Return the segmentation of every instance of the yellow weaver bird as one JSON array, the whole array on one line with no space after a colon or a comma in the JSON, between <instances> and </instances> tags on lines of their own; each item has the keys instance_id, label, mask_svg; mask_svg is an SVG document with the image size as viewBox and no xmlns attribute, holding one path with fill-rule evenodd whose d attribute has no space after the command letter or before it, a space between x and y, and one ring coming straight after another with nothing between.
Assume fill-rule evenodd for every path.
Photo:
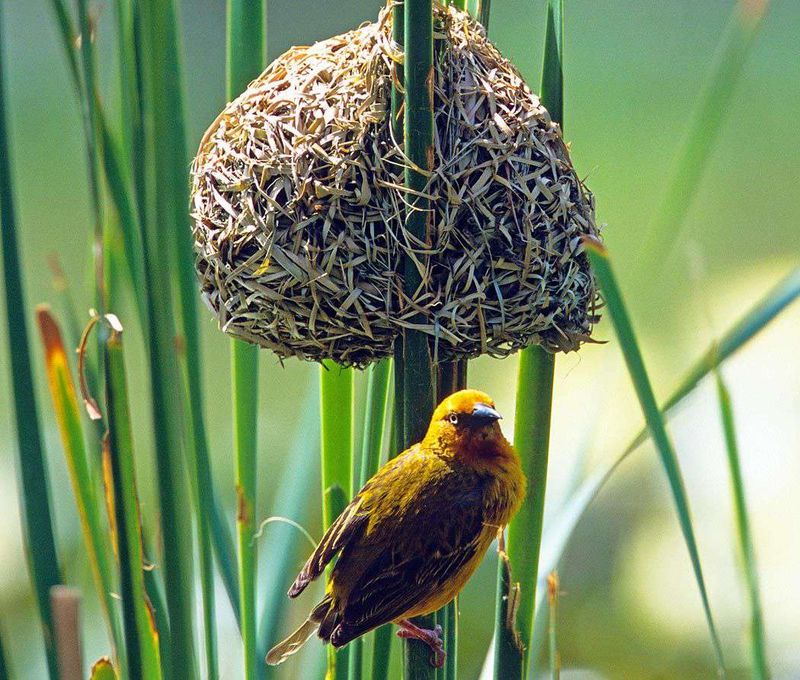
<instances>
[{"instance_id":1,"label":"yellow weaver bird","mask_svg":"<svg viewBox=\"0 0 800 680\"><path fill-rule=\"evenodd\" d=\"M474 390L462 390L446 398L435 410L425 438L388 462L371 478L329 528L287 593L293 599L324 571L327 564L338 554L325 594L300 627L267 654L266 661L274 666L296 652L314 633L337 648L387 622L397 623L400 637L417 639L428 645L433 653L431 663L439 668L446 661L439 625L432 631L416 627L409 619L434 612L452 600L461 590L479 564L495 536L509 522L523 501L527 484L516 453L499 428L500 416L488 394Z\"/></svg>"}]
</instances>

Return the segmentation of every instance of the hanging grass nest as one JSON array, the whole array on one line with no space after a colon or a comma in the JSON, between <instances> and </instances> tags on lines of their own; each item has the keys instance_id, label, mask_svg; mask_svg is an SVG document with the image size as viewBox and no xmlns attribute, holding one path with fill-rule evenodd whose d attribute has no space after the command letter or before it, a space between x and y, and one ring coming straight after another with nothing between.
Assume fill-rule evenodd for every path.
<instances>
[{"instance_id":1,"label":"hanging grass nest","mask_svg":"<svg viewBox=\"0 0 800 680\"><path fill-rule=\"evenodd\" d=\"M403 184L404 156L391 134L390 98L393 72L401 57L391 39L391 12L384 10L377 21L337 37L286 52L226 108L205 134L193 166L192 201L197 268L205 298L227 333L275 350L279 355L360 365L392 354L394 340L406 326L429 333L435 360L491 355L504 356L535 342L552 351L574 350L591 335L597 293L580 237L597 234L592 198L573 169L559 129L515 69L486 38L484 29L465 13L450 7L435 7L435 132L433 170L426 193L432 198L427 243L416 242L403 226L407 196ZM401 270L407 254L417 261L424 281L412 300L403 296Z\"/></svg>"}]
</instances>

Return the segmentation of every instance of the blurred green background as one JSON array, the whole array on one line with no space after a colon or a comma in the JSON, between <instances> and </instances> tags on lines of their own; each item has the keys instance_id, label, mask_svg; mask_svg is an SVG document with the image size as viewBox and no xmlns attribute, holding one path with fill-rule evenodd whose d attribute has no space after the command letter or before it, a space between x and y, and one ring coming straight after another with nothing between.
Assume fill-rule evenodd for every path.
<instances>
[{"instance_id":1,"label":"blurred green background","mask_svg":"<svg viewBox=\"0 0 800 680\"><path fill-rule=\"evenodd\" d=\"M800 127L800 62L797 45L800 2L777 0L771 6L724 119L723 126L671 254L659 253L637 272L644 232L659 202L734 3L729 0L650 2L566 2L565 69L565 129L578 171L595 194L600 221L641 339L658 395L665 395L699 354L800 259ZM562 561L559 642L566 678L712 678L713 660L697 591L661 468L649 443L618 471L578 529ZM90 219L79 106L68 77L49 4L43 0L6 0L4 37L14 165L28 303L55 301L46 258L58 254L82 312L90 306ZM776 678L800 678L800 493L800 363L797 352L800 305L793 306L723 369L733 396L760 575L770 661ZM670 426L684 470L712 603L734 675L746 676L747 606L739 576L725 454L712 383L691 397ZM609 341L557 359L548 506L554 512L579 475L616 456L643 422L609 324L602 322L595 335ZM262 353L260 443L262 515L277 507L319 536L317 367L291 360L282 365L267 352ZM0 336L0 622L13 664L27 678L43 677L44 659L20 536L5 333ZM191 149L224 104L224 1L181 2L186 96ZM77 518L40 362L37 369L54 497L56 527L68 580L85 588L86 658L94 659L109 650L92 594ZM376 18L378 0L273 0L269 3L268 48L272 58L292 45L313 42ZM233 521L234 501L228 343L203 309L206 404L215 477ZM531 0L493 0L491 36L537 90L540 70L544 3ZM492 552L461 598L460 678L478 678L493 627L495 560ZM144 513L155 505L143 346L135 328L128 343ZM470 364L470 385L491 392L505 416L504 431L512 433L516 359L481 359ZM97 41L109 115L118 115L112 6L100 2ZM285 592L295 573L273 574L269 568L290 528L271 524L261 539L262 596ZM220 652L224 678L240 677L239 637L220 589ZM284 677L301 678L321 651L311 643L304 659L285 666ZM306 484L308 503L302 510L286 506L287 484ZM290 609L293 622L312 599L311 595ZM124 323L131 308L117 310Z\"/></svg>"}]
</instances>

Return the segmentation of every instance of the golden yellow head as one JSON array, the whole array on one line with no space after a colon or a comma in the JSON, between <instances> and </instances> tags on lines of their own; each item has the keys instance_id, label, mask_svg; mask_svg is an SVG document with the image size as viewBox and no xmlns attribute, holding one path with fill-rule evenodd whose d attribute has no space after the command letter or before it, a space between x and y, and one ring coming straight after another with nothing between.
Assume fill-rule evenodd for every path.
<instances>
[{"instance_id":1,"label":"golden yellow head","mask_svg":"<svg viewBox=\"0 0 800 680\"><path fill-rule=\"evenodd\" d=\"M428 442L437 442L446 446L455 455L467 457L494 455L497 449L506 449L508 444L502 434L498 422L502 417L497 411L493 400L486 393L472 389L466 389L454 393L442 401L434 411L426 438Z\"/></svg>"}]
</instances>

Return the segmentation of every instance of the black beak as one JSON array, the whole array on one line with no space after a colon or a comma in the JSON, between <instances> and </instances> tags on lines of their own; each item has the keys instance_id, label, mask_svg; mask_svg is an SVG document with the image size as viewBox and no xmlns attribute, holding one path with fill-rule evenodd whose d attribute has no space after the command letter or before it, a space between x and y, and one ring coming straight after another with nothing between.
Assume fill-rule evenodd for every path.
<instances>
[{"instance_id":1,"label":"black beak","mask_svg":"<svg viewBox=\"0 0 800 680\"><path fill-rule=\"evenodd\" d=\"M502 419L502 416L492 407L484 403L479 403L474 406L470 417L475 421L487 423Z\"/></svg>"}]
</instances>

